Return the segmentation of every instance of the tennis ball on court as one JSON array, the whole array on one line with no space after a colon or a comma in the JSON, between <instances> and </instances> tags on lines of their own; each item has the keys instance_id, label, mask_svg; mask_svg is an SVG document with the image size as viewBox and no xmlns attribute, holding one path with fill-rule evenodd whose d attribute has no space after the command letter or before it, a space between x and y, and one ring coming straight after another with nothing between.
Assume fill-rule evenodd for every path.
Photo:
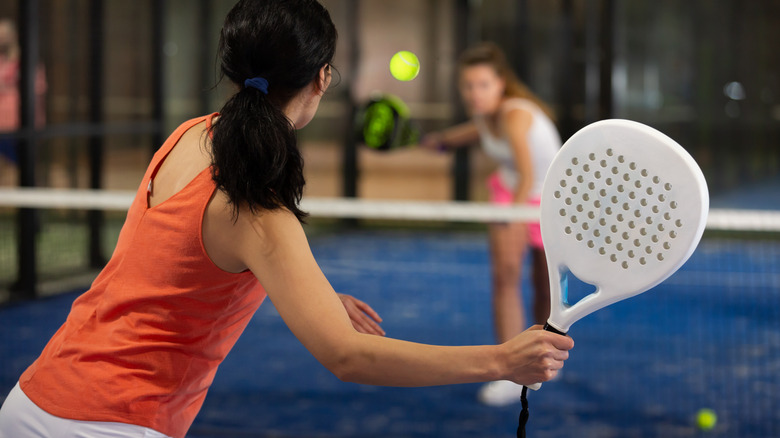
<instances>
[{"instance_id":1,"label":"tennis ball on court","mask_svg":"<svg viewBox=\"0 0 780 438\"><path fill-rule=\"evenodd\" d=\"M390 72L398 81L411 81L419 74L420 68L419 58L414 53L407 51L400 51L391 58L390 65Z\"/></svg>"},{"instance_id":2,"label":"tennis ball on court","mask_svg":"<svg viewBox=\"0 0 780 438\"><path fill-rule=\"evenodd\" d=\"M696 421L698 428L704 431L708 431L712 430L715 426L717 422L717 416L714 411L710 409L705 408L701 409L697 412Z\"/></svg>"}]
</instances>

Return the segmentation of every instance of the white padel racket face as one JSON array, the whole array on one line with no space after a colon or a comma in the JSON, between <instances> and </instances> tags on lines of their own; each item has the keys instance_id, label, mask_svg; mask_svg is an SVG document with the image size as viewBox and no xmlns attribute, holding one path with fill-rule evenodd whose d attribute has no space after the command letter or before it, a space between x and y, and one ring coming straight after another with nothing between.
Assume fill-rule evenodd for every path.
<instances>
[{"instance_id":1,"label":"white padel racket face","mask_svg":"<svg viewBox=\"0 0 780 438\"><path fill-rule=\"evenodd\" d=\"M607 305L643 292L658 284L675 272L691 255L699 242L705 226L709 201L705 179L692 157L675 141L654 129L639 123L625 120L605 120L587 126L572 136L557 154L547 174L543 189L541 208L541 229L549 266L551 286L551 314L548 324L566 334L572 324L584 316ZM565 287L561 287L561 280L569 272L584 282L595 286L597 290L573 305L568 305Z\"/></svg>"}]
</instances>

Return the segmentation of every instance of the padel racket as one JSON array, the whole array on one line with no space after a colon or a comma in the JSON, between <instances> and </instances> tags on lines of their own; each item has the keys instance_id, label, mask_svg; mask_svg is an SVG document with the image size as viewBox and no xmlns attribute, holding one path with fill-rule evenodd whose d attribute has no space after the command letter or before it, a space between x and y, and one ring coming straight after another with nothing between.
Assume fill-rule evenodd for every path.
<instances>
[{"instance_id":1,"label":"padel racket","mask_svg":"<svg viewBox=\"0 0 780 438\"><path fill-rule=\"evenodd\" d=\"M420 131L410 118L410 113L406 104L396 96L388 94L376 94L357 112L355 125L358 142L373 150L385 152L419 143Z\"/></svg>"},{"instance_id":2,"label":"padel racket","mask_svg":"<svg viewBox=\"0 0 780 438\"><path fill-rule=\"evenodd\" d=\"M657 285L678 270L694 251L704 231L709 203L706 181L696 162L679 144L659 131L639 123L625 120L604 120L587 126L573 135L558 152L549 169L543 186L541 208L541 231L547 257L550 282L551 314L544 329L566 335L574 321L608 305L644 292ZM568 302L567 284L569 274L597 289L574 304ZM523 388L523 409L518 438L527 418L527 402ZM537 390L542 384L528 386Z\"/></svg>"}]
</instances>

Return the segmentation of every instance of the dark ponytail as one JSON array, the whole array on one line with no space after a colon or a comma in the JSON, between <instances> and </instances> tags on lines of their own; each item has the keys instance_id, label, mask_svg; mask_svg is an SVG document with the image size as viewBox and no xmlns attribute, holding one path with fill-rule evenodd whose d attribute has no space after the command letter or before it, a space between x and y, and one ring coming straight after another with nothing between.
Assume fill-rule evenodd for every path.
<instances>
[{"instance_id":1,"label":"dark ponytail","mask_svg":"<svg viewBox=\"0 0 780 438\"><path fill-rule=\"evenodd\" d=\"M337 33L328 13L316 0L240 0L227 16L220 36L219 55L221 62L221 74L239 87L239 91L231 97L221 110L219 117L212 127L212 144L213 178L218 188L227 194L236 214L239 207L245 205L253 212L287 207L301 221L308 215L298 208L305 184L302 157L298 149L295 128L283 111L284 106L302 89L319 77L320 69L331 62L335 52ZM268 82L267 93L257 88L244 86L245 80L260 77Z\"/></svg>"}]
</instances>

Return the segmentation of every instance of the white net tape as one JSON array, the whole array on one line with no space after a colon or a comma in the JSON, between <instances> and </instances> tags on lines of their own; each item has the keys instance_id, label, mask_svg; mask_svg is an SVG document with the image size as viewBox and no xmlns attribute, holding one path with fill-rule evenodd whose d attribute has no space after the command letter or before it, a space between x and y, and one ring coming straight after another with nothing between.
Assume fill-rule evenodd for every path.
<instances>
[{"instance_id":1,"label":"white net tape","mask_svg":"<svg viewBox=\"0 0 780 438\"><path fill-rule=\"evenodd\" d=\"M539 208L520 206L502 207L484 203L468 202L418 201L386 201L338 198L307 198L302 201L301 208L311 213L312 217L428 221L486 223L490 222L527 221L539 219ZM53 209L104 210L124 211L128 208L136 193L128 191L9 188L0 188L0 207ZM780 232L780 211L716 209L710 209L706 229L715 230L726 230Z\"/></svg>"}]
</instances>

